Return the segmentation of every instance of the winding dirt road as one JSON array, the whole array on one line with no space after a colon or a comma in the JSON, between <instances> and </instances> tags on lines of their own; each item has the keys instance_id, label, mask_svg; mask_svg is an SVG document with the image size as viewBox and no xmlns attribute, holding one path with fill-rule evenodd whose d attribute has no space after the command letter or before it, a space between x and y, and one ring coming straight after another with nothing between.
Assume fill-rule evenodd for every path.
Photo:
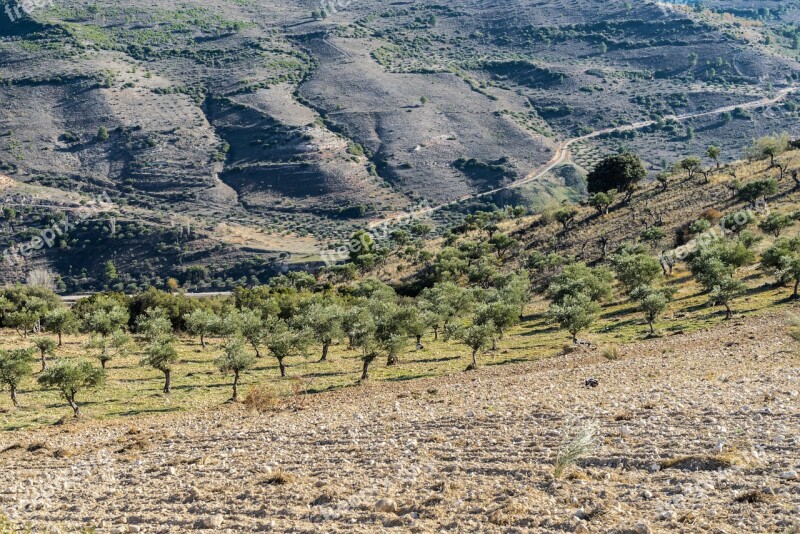
<instances>
[{"instance_id":1,"label":"winding dirt road","mask_svg":"<svg viewBox=\"0 0 800 534\"><path fill-rule=\"evenodd\" d=\"M654 120L648 120L621 126L602 129L583 136L573 138L563 141L557 148L552 158L543 166L532 171L523 178L506 185L490 190L461 197L455 200L442 204L418 210L411 214L411 218L417 218L465 201L485 197L506 190L514 189L534 181L542 177L558 166L570 160L569 146L607 134L637 130L651 126L658 122ZM781 101L790 94L798 90L797 85L781 89L772 97L766 97L746 103L730 105L705 112L665 116L664 120L683 121L726 113L739 109L750 110L772 105ZM409 214L405 213L372 222L369 227L374 227L409 218Z\"/></svg>"}]
</instances>

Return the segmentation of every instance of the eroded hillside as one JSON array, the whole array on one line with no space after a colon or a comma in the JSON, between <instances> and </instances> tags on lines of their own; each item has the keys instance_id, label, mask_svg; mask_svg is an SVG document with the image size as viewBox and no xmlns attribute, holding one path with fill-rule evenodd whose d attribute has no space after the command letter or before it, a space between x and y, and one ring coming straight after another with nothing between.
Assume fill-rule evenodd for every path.
<instances>
[{"instance_id":1,"label":"eroded hillside","mask_svg":"<svg viewBox=\"0 0 800 534\"><path fill-rule=\"evenodd\" d=\"M780 9L742 8L743 2L708 2L711 12L667 4L571 0L548 2L354 2L334 12L304 0L112 4L68 0L45 6L0 28L0 167L17 185L4 190L4 205L14 207L21 217L3 220L3 246L23 243L66 207L58 191L110 196L115 223L136 225L138 230L118 233L106 217L93 219L88 232L35 252L22 266L2 265L3 280L19 280L35 265L56 268L69 290L103 286L98 271L111 259L123 273L123 287L135 288L171 276L196 287L223 288L310 261L367 222L426 202L433 205L513 183L551 159L566 138L647 119L658 123L642 131L600 137L572 148L577 175L606 153L630 147L654 168L714 142L723 148L723 159L736 158L753 137L782 130L798 133L795 95L765 110L713 115L689 122L669 118L752 101L795 82L797 2L782 2ZM552 175L499 198L499 202L542 205L547 198L580 198L583 186L572 176ZM52 194L36 197L24 186L47 186Z\"/></svg>"}]
</instances>

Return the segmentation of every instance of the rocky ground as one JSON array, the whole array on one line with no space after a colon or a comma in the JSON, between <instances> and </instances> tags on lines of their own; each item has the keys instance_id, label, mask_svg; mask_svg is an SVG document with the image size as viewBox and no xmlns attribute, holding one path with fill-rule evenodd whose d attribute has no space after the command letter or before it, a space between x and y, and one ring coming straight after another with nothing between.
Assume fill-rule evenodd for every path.
<instances>
[{"instance_id":1,"label":"rocky ground","mask_svg":"<svg viewBox=\"0 0 800 534\"><path fill-rule=\"evenodd\" d=\"M105 423L86 421L25 433L9 433L0 438L0 509L18 526L29 522L36 530L73 532L84 526L98 527L96 532L181 532L194 529L234 532L268 531L341 532L411 531L656 532L670 530L722 532L796 532L800 525L800 415L797 347L787 336L784 315L737 320L708 332L667 337L621 348L617 360L606 359L601 350L584 350L540 362L492 367L439 379L388 384L383 382L299 400L280 410L261 413L230 405L207 413ZM598 446L559 480L553 479L553 461L564 435L591 424L598 425ZM596 388L583 387L589 376L599 380Z\"/></svg>"}]
</instances>

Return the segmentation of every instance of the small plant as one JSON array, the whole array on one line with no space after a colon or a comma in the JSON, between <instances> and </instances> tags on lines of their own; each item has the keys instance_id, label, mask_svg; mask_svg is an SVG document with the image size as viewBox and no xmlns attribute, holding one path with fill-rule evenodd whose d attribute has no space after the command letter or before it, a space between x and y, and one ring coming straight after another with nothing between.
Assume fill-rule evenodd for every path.
<instances>
[{"instance_id":1,"label":"small plant","mask_svg":"<svg viewBox=\"0 0 800 534\"><path fill-rule=\"evenodd\" d=\"M604 347L601 353L604 358L609 361L615 361L619 359L620 355L618 347L615 345Z\"/></svg>"},{"instance_id":2,"label":"small plant","mask_svg":"<svg viewBox=\"0 0 800 534\"><path fill-rule=\"evenodd\" d=\"M596 423L592 421L574 432L570 432L566 434L565 439L559 447L554 466L554 475L555 479L560 479L568 467L575 464L578 460L590 453L596 447L597 439L598 427Z\"/></svg>"}]
</instances>

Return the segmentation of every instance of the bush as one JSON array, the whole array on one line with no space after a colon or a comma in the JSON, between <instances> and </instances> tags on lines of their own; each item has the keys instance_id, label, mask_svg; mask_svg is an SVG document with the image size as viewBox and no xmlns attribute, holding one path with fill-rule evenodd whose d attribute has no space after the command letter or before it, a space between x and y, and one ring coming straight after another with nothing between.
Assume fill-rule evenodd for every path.
<instances>
[{"instance_id":1,"label":"bush","mask_svg":"<svg viewBox=\"0 0 800 534\"><path fill-rule=\"evenodd\" d=\"M778 186L776 179L766 179L752 182L741 187L738 192L739 199L745 202L754 202L769 195L775 194L777 192Z\"/></svg>"},{"instance_id":2,"label":"bush","mask_svg":"<svg viewBox=\"0 0 800 534\"><path fill-rule=\"evenodd\" d=\"M265 386L250 388L243 402L246 407L257 412L264 413L278 410L281 404L281 400L279 396L275 395L271 389Z\"/></svg>"}]
</instances>

